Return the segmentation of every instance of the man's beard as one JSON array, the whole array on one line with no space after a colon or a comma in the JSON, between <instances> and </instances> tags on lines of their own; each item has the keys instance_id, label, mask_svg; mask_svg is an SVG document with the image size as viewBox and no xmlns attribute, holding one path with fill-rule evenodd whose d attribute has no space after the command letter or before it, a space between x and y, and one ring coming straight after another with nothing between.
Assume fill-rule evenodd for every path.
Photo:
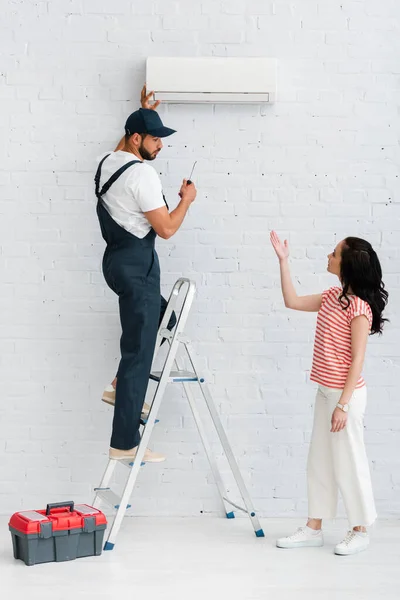
<instances>
[{"instance_id":1,"label":"man's beard","mask_svg":"<svg viewBox=\"0 0 400 600\"><path fill-rule=\"evenodd\" d=\"M155 160L157 153L151 154L144 148L143 142L142 142L139 147L139 152L143 159L149 161Z\"/></svg>"}]
</instances>

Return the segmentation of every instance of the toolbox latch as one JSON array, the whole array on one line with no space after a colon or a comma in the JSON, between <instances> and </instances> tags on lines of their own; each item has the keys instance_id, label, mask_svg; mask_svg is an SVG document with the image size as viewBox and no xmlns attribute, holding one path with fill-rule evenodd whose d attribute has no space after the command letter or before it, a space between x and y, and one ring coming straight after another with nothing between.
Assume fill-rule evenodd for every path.
<instances>
[{"instance_id":1,"label":"toolbox latch","mask_svg":"<svg viewBox=\"0 0 400 600\"><path fill-rule=\"evenodd\" d=\"M46 539L48 539L52 537L52 522L42 522L41 524L40 522L40 527L39 538Z\"/></svg>"},{"instance_id":2,"label":"toolbox latch","mask_svg":"<svg viewBox=\"0 0 400 600\"><path fill-rule=\"evenodd\" d=\"M95 517L85 517L84 519L84 523L83 532L88 533L92 533L95 531L96 527L96 521Z\"/></svg>"}]
</instances>

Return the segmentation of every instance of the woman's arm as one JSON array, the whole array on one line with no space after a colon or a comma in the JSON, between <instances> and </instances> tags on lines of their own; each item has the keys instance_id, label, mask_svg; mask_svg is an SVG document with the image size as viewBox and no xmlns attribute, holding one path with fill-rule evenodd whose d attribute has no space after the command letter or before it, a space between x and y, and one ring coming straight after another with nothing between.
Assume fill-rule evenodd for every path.
<instances>
[{"instance_id":1,"label":"woman's arm","mask_svg":"<svg viewBox=\"0 0 400 600\"><path fill-rule=\"evenodd\" d=\"M361 374L363 366L369 333L369 323L367 317L363 315L361 315L352 319L351 324L351 365L349 369L345 385L339 402L342 404L347 404L350 400Z\"/></svg>"},{"instance_id":2,"label":"woman's arm","mask_svg":"<svg viewBox=\"0 0 400 600\"><path fill-rule=\"evenodd\" d=\"M309 295L305 296L298 296L292 282L288 260L289 254L289 249L287 240L282 244L276 232L272 231L271 234L271 242L278 257L280 266L281 286L284 302L286 307L296 310L311 312L318 312L321 306L322 300L322 294Z\"/></svg>"},{"instance_id":3,"label":"woman's arm","mask_svg":"<svg viewBox=\"0 0 400 600\"><path fill-rule=\"evenodd\" d=\"M370 328L367 316L361 315L352 319L351 324L351 363L346 380L339 402L340 404L345 405L349 403L362 371ZM332 425L331 432L337 432L341 430L346 426L347 420L347 414L339 408L335 408L332 417Z\"/></svg>"}]
</instances>

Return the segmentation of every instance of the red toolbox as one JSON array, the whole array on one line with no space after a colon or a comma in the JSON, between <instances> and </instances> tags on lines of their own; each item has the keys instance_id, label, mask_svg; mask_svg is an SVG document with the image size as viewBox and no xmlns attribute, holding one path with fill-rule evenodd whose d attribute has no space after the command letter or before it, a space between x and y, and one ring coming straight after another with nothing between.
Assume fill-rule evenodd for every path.
<instances>
[{"instance_id":1,"label":"red toolbox","mask_svg":"<svg viewBox=\"0 0 400 600\"><path fill-rule=\"evenodd\" d=\"M14 557L23 560L26 565L31 565L53 561L60 562L88 556L100 555L102 551L102 544L107 522L105 515L100 511L85 504L74 505L74 502L63 502L59 503L48 504L46 510L37 510L17 512L10 518L9 527L12 537Z\"/></svg>"}]
</instances>

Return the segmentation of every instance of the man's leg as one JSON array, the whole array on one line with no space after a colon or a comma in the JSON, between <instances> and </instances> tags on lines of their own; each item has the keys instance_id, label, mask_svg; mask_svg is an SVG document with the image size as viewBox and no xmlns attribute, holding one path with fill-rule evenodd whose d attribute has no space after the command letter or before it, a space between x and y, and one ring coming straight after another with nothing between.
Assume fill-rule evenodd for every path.
<instances>
[{"instance_id":1,"label":"man's leg","mask_svg":"<svg viewBox=\"0 0 400 600\"><path fill-rule=\"evenodd\" d=\"M141 412L149 380L158 326L158 318L160 311L160 297L155 286L138 284L137 288L129 291L119 297L120 316L122 329L121 344L121 359L118 371L115 406L111 444L112 449L128 450L138 445L140 440L139 429Z\"/></svg>"},{"instance_id":2,"label":"man's leg","mask_svg":"<svg viewBox=\"0 0 400 600\"><path fill-rule=\"evenodd\" d=\"M161 296L160 303L160 307L159 326L160 326L166 310L168 302L167 301L163 296ZM170 331L175 327L177 320L175 312L173 311L167 325L167 329ZM162 342L162 345L165 341L165 337Z\"/></svg>"},{"instance_id":3,"label":"man's leg","mask_svg":"<svg viewBox=\"0 0 400 600\"><path fill-rule=\"evenodd\" d=\"M115 392L117 384L118 372L115 377L111 384L111 386L107 386L103 393L102 400L107 403L111 405L115 405ZM160 307L158 327L159 327L163 318L168 303L166 299L161 296L160 299ZM177 320L175 312L172 312L171 316L168 323L167 328L170 331L175 327ZM165 341L165 337L161 344L162 345Z\"/></svg>"}]
</instances>

